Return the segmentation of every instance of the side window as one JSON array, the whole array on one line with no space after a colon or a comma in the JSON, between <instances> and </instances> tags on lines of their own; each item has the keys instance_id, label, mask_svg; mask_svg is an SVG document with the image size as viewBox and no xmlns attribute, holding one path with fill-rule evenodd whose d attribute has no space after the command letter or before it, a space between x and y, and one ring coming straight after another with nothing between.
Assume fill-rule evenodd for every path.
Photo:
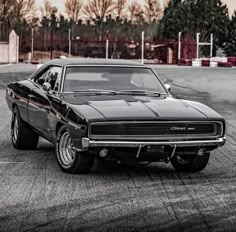
<instances>
[{"instance_id":1,"label":"side window","mask_svg":"<svg viewBox=\"0 0 236 232\"><path fill-rule=\"evenodd\" d=\"M55 66L51 68L47 77L46 81L50 83L51 85L51 89L55 91L58 91L59 87L60 80L61 78L62 68L60 67Z\"/></svg>"},{"instance_id":2,"label":"side window","mask_svg":"<svg viewBox=\"0 0 236 232\"><path fill-rule=\"evenodd\" d=\"M43 85L43 84L46 80L47 79L50 68L51 67L48 67L45 69L34 78L34 81L39 84L42 85Z\"/></svg>"}]
</instances>

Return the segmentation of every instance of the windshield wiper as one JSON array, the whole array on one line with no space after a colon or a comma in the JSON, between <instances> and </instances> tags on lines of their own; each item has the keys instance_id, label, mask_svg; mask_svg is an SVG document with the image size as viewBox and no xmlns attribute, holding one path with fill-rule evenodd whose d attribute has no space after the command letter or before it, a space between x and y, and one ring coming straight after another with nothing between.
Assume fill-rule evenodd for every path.
<instances>
[{"instance_id":1,"label":"windshield wiper","mask_svg":"<svg viewBox=\"0 0 236 232\"><path fill-rule=\"evenodd\" d=\"M74 90L73 92L77 93L88 94L97 94L95 95L102 94L112 94L116 95L118 93L115 91L110 90L98 89L84 89L80 90Z\"/></svg>"},{"instance_id":2,"label":"windshield wiper","mask_svg":"<svg viewBox=\"0 0 236 232\"><path fill-rule=\"evenodd\" d=\"M119 94L126 94L141 95L154 95L161 96L161 93L155 91L147 90L122 90L117 93Z\"/></svg>"}]
</instances>

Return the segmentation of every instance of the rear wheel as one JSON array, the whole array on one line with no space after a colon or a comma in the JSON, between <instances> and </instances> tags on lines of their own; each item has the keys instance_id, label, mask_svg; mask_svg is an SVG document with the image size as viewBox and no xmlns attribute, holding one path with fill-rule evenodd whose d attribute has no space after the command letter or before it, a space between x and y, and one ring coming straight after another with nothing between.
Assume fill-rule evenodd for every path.
<instances>
[{"instance_id":1,"label":"rear wheel","mask_svg":"<svg viewBox=\"0 0 236 232\"><path fill-rule=\"evenodd\" d=\"M56 150L57 160L60 167L64 172L75 174L73 173L84 173L88 172L92 168L94 160L94 157L92 156L87 152L79 152L74 149L73 150L72 141L70 135L66 127L62 126L59 130L57 136Z\"/></svg>"},{"instance_id":2,"label":"rear wheel","mask_svg":"<svg viewBox=\"0 0 236 232\"><path fill-rule=\"evenodd\" d=\"M39 135L25 122L21 119L20 114L17 107L14 107L13 109L11 127L11 133L12 143L15 149L35 149L38 143Z\"/></svg>"},{"instance_id":3,"label":"rear wheel","mask_svg":"<svg viewBox=\"0 0 236 232\"><path fill-rule=\"evenodd\" d=\"M176 155L171 159L171 163L174 168L178 171L183 172L197 172L203 170L206 166L209 160L210 154L211 153L207 153L201 156L197 155L192 156L188 155Z\"/></svg>"}]
</instances>

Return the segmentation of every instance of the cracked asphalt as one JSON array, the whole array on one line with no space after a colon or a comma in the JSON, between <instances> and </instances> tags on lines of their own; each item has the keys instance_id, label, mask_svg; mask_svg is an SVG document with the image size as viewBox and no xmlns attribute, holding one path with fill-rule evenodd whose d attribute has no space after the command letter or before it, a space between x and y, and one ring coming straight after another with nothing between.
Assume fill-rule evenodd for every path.
<instances>
[{"instance_id":1,"label":"cracked asphalt","mask_svg":"<svg viewBox=\"0 0 236 232\"><path fill-rule=\"evenodd\" d=\"M63 173L57 165L53 146L41 138L37 149L28 151L12 149L10 135L10 128L11 114L7 107L5 100L5 87L8 82L28 77L34 70L35 66L22 64L4 67L0 67L0 226L0 231L113 231L215 231L236 231L236 106L236 69L206 68L154 66L155 70L163 80L169 82L172 86L175 97L199 101L210 106L225 117L227 124L227 141L225 146L212 152L208 166L201 173L178 173L169 165L162 163L154 163L147 166L134 164L121 164L96 162L91 173L84 175L71 175Z\"/></svg>"}]
</instances>

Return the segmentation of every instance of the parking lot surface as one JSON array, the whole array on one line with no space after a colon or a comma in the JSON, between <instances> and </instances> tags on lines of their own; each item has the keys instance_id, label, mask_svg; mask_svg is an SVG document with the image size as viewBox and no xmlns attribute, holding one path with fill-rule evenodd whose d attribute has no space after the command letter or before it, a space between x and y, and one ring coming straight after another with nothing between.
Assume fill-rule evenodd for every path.
<instances>
[{"instance_id":1,"label":"parking lot surface","mask_svg":"<svg viewBox=\"0 0 236 232\"><path fill-rule=\"evenodd\" d=\"M201 173L176 173L170 164L154 163L149 165L104 163L96 161L91 173L83 175L71 175L63 173L59 168L57 164L53 146L41 138L37 149L28 151L12 149L10 135L11 114L7 107L5 100L5 87L8 82L27 78L34 70L35 66L22 64L0 67L0 185L0 231L215 231L236 231L236 106L236 69L206 68L154 66L153 67L163 81L170 83L173 89L173 95L177 97L199 101L211 107L224 116L227 123L227 141L225 146L212 152L208 166Z\"/></svg>"}]
</instances>

